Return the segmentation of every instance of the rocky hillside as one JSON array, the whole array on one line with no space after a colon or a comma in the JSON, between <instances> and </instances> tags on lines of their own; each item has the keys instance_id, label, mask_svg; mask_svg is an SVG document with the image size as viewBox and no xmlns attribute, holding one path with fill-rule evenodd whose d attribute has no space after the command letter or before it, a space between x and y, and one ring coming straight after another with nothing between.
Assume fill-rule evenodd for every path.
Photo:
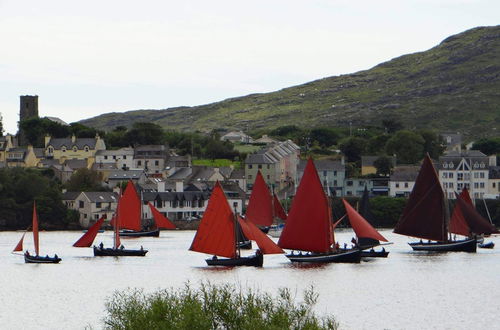
<instances>
[{"instance_id":1,"label":"rocky hillside","mask_svg":"<svg viewBox=\"0 0 500 330\"><path fill-rule=\"evenodd\" d=\"M401 56L367 70L345 75L330 77L269 93L244 96L202 106L173 108L162 110L140 110L123 113L110 113L82 121L83 124L103 129L111 129L119 125L129 126L136 121L154 122L164 127L185 130L210 130L214 128L242 129L271 128L292 124L303 126L347 126L351 121L354 126L379 124L383 118L394 117L399 118L407 128L429 127L443 131L459 131L466 135L475 137L497 135L496 129L500 124L500 26L475 28L448 38L432 49L422 52Z\"/></svg>"}]
</instances>

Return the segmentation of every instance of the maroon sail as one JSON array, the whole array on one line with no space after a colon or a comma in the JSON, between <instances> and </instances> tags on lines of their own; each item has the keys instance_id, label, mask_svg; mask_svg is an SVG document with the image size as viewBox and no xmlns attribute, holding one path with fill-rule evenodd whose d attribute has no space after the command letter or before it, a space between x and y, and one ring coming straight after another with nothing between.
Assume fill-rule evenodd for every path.
<instances>
[{"instance_id":1,"label":"maroon sail","mask_svg":"<svg viewBox=\"0 0 500 330\"><path fill-rule=\"evenodd\" d=\"M98 221L89 228L80 239L73 244L73 247L89 247L91 246L101 227L104 221L104 217L101 217Z\"/></svg>"},{"instance_id":2,"label":"maroon sail","mask_svg":"<svg viewBox=\"0 0 500 330\"><path fill-rule=\"evenodd\" d=\"M469 226L459 205L457 201L454 207L450 220L449 227L449 232L459 235L468 236L470 235L470 230ZM468 191L465 187L460 194L463 201L470 205L473 205L469 195Z\"/></svg>"},{"instance_id":3,"label":"maroon sail","mask_svg":"<svg viewBox=\"0 0 500 330\"><path fill-rule=\"evenodd\" d=\"M292 203L291 209L279 240L278 244L281 248L316 252L320 253L329 252L334 239L331 224L330 210L327 198L325 194L312 159L309 159L296 194Z\"/></svg>"},{"instance_id":4,"label":"maroon sail","mask_svg":"<svg viewBox=\"0 0 500 330\"><path fill-rule=\"evenodd\" d=\"M475 235L489 235L493 233L499 233L499 231L490 223L479 214L475 209L473 205L468 203L465 199L458 195L457 196L457 203L460 208L466 222L470 230L469 229L470 234Z\"/></svg>"},{"instance_id":5,"label":"maroon sail","mask_svg":"<svg viewBox=\"0 0 500 330\"><path fill-rule=\"evenodd\" d=\"M423 161L413 189L397 225L394 230L395 233L420 238L439 241L447 241L447 228L444 195L437 173L428 154L427 154Z\"/></svg>"},{"instance_id":6,"label":"maroon sail","mask_svg":"<svg viewBox=\"0 0 500 330\"><path fill-rule=\"evenodd\" d=\"M261 226L271 226L273 222L273 203L271 195L269 190L260 171L258 171L249 201L249 203L246 211L245 218L249 220L255 224Z\"/></svg>"}]
</instances>

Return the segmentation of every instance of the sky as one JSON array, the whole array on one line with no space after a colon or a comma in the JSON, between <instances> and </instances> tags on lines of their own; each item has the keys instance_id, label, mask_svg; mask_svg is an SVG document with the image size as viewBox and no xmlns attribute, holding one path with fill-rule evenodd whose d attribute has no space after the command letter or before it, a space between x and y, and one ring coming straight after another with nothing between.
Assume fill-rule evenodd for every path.
<instances>
[{"instance_id":1,"label":"sky","mask_svg":"<svg viewBox=\"0 0 500 330\"><path fill-rule=\"evenodd\" d=\"M0 111L6 133L16 134L20 95L39 95L39 115L58 117L69 123L106 113L142 109L163 109L171 107L201 105L233 97L272 91L322 78L364 70L401 55L426 50L438 44L447 37L474 27L500 25L500 0L365 0L255 0L251 1L201 0L172 1L168 0L98 0L73 1L61 0L0 0Z\"/></svg>"}]
</instances>

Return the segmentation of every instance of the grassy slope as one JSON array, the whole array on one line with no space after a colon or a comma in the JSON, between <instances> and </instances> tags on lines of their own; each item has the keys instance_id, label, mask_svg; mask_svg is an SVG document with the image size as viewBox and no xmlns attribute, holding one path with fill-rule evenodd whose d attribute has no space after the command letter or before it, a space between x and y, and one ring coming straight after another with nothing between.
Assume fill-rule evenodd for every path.
<instances>
[{"instance_id":1,"label":"grassy slope","mask_svg":"<svg viewBox=\"0 0 500 330\"><path fill-rule=\"evenodd\" d=\"M291 124L310 127L319 126L346 126L351 121L353 125L376 124L389 116L397 116L402 119L407 127L426 127L447 131L459 131L470 136L499 135L495 131L500 119L500 26L475 28L448 38L439 45L427 51L403 56L381 64L371 69L351 74L326 78L270 93L249 95L202 106L174 108L165 110L148 110L106 114L81 122L87 125L107 129L120 125L130 126L133 121L153 121L166 128L209 130L216 128L241 129L270 128Z\"/></svg>"}]
</instances>

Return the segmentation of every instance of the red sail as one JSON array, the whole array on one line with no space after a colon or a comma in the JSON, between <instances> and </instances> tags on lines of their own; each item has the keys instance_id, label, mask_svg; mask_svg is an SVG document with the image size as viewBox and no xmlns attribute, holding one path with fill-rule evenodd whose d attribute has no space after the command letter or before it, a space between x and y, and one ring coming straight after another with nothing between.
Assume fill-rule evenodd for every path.
<instances>
[{"instance_id":1,"label":"red sail","mask_svg":"<svg viewBox=\"0 0 500 330\"><path fill-rule=\"evenodd\" d=\"M293 200L291 208L286 223L279 240L278 244L281 248L307 251L318 252L328 252L333 242L333 237L331 225L329 205L312 159L309 159L296 194Z\"/></svg>"},{"instance_id":2,"label":"red sail","mask_svg":"<svg viewBox=\"0 0 500 330\"><path fill-rule=\"evenodd\" d=\"M394 232L399 234L437 241L447 241L446 215L444 199L444 195L437 174L428 154L424 159L412 191Z\"/></svg>"},{"instance_id":3,"label":"red sail","mask_svg":"<svg viewBox=\"0 0 500 330\"><path fill-rule=\"evenodd\" d=\"M193 251L231 258L236 258L236 252L235 225L235 219L222 188L218 182L217 182L213 190L205 212L201 221L191 246L189 250Z\"/></svg>"},{"instance_id":4,"label":"red sail","mask_svg":"<svg viewBox=\"0 0 500 330\"><path fill-rule=\"evenodd\" d=\"M270 192L259 170L258 172L252 190L247 210L246 211L245 218L251 221L255 224L261 226L271 226L273 222L273 203Z\"/></svg>"},{"instance_id":5,"label":"red sail","mask_svg":"<svg viewBox=\"0 0 500 330\"><path fill-rule=\"evenodd\" d=\"M276 195L275 193L273 197L274 199L274 204L273 202L274 208L274 216L279 218L283 220L284 222L287 218L287 215L279 200Z\"/></svg>"},{"instance_id":6,"label":"red sail","mask_svg":"<svg viewBox=\"0 0 500 330\"><path fill-rule=\"evenodd\" d=\"M33 208L32 225L33 231L33 235L35 251L37 256L39 255L39 236L38 219L37 215L35 202L34 201Z\"/></svg>"},{"instance_id":7,"label":"red sail","mask_svg":"<svg viewBox=\"0 0 500 330\"><path fill-rule=\"evenodd\" d=\"M117 211L120 217L119 221L120 223L120 229L123 228L138 231L142 230L141 217L141 203L136 190L132 181L129 181L125 190L118 203L118 209Z\"/></svg>"},{"instance_id":8,"label":"red sail","mask_svg":"<svg viewBox=\"0 0 500 330\"><path fill-rule=\"evenodd\" d=\"M24 232L20 240L12 252L22 252L23 250L23 242L26 232Z\"/></svg>"},{"instance_id":9,"label":"red sail","mask_svg":"<svg viewBox=\"0 0 500 330\"><path fill-rule=\"evenodd\" d=\"M251 221L238 217L238 221L242 229L244 234L248 239L253 240L257 243L262 254L279 254L285 252L279 247L265 234L253 223Z\"/></svg>"},{"instance_id":10,"label":"red sail","mask_svg":"<svg viewBox=\"0 0 500 330\"><path fill-rule=\"evenodd\" d=\"M164 229L176 229L175 225L166 217L160 212L150 203L148 203L148 204L153 215L154 220L156 224L157 228Z\"/></svg>"},{"instance_id":11,"label":"red sail","mask_svg":"<svg viewBox=\"0 0 500 330\"><path fill-rule=\"evenodd\" d=\"M499 231L476 211L473 205L468 203L467 201L460 196L457 196L457 203L460 208L465 220L469 226L471 234L482 235L482 234L489 235L493 233L499 233Z\"/></svg>"},{"instance_id":12,"label":"red sail","mask_svg":"<svg viewBox=\"0 0 500 330\"><path fill-rule=\"evenodd\" d=\"M342 199L345 208L351 225L358 238L369 238L380 241L387 241L376 229L371 226L369 222L362 217L345 199Z\"/></svg>"},{"instance_id":13,"label":"red sail","mask_svg":"<svg viewBox=\"0 0 500 330\"><path fill-rule=\"evenodd\" d=\"M73 244L73 247L89 247L91 246L101 227L104 221L104 217L101 217L98 221L89 228L86 233L84 233L80 239Z\"/></svg>"},{"instance_id":14,"label":"red sail","mask_svg":"<svg viewBox=\"0 0 500 330\"><path fill-rule=\"evenodd\" d=\"M456 203L453 210L449 225L449 232L456 234L465 236L469 236L470 232L470 228L465 219L461 209L457 203ZM470 205L473 205L468 191L465 187L460 195L463 201Z\"/></svg>"}]
</instances>

